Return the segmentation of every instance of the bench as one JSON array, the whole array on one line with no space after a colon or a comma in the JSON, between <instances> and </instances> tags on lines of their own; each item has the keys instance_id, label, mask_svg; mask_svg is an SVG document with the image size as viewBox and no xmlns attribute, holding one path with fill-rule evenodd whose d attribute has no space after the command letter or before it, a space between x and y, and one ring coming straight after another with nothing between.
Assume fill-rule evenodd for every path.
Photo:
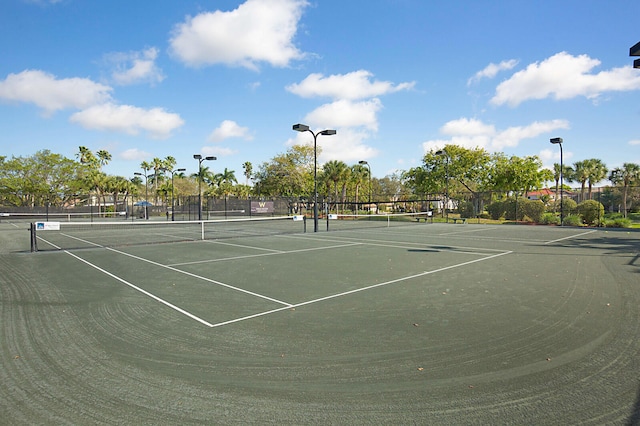
<instances>
[{"instance_id":1,"label":"bench","mask_svg":"<svg viewBox=\"0 0 640 426\"><path fill-rule=\"evenodd\" d=\"M452 218L452 219L454 222L454 224L457 224L458 221L461 221L462 224L466 224L466 218Z\"/></svg>"}]
</instances>

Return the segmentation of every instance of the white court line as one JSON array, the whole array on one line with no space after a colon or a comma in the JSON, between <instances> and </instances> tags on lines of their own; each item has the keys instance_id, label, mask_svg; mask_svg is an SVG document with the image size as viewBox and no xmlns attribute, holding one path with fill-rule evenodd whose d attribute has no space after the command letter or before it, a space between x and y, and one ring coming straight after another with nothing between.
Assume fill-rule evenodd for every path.
<instances>
[{"instance_id":1,"label":"white court line","mask_svg":"<svg viewBox=\"0 0 640 426\"><path fill-rule=\"evenodd\" d=\"M134 255L111 248L105 247L108 250L117 253L142 261L189 276L227 288L243 293L267 300L290 307L293 306L289 303L263 295L233 286L205 277L169 266Z\"/></svg>"},{"instance_id":2,"label":"white court line","mask_svg":"<svg viewBox=\"0 0 640 426\"><path fill-rule=\"evenodd\" d=\"M68 251L64 250L65 253L77 259L93 268L130 287L163 304L176 311L209 327L213 327L214 325L194 315L183 309L178 307L155 295L142 289L127 281L109 272L86 260Z\"/></svg>"},{"instance_id":3,"label":"white court line","mask_svg":"<svg viewBox=\"0 0 640 426\"><path fill-rule=\"evenodd\" d=\"M68 236L70 237L83 242L105 248L107 250L140 260L164 268L208 282L240 292L287 306L291 306L291 304L263 295L239 288L211 279L185 271L153 261L137 256L111 248L102 246L76 237ZM72 255L76 257L78 256Z\"/></svg>"},{"instance_id":4,"label":"white court line","mask_svg":"<svg viewBox=\"0 0 640 426\"><path fill-rule=\"evenodd\" d=\"M206 242L212 244L226 245L236 247L244 248L248 248L256 250L262 250L277 253L284 253L284 251L266 248L236 244L225 242L218 241L214 240L203 240Z\"/></svg>"},{"instance_id":5,"label":"white court line","mask_svg":"<svg viewBox=\"0 0 640 426\"><path fill-rule=\"evenodd\" d=\"M218 259L211 259L196 261L171 264L167 266L180 266L227 261L251 258L287 254L292 254L311 251L321 250L332 249L362 245L362 243L353 242L349 243L331 246L302 249L287 251L280 251L267 253L263 253L250 255L243 255L231 257L222 258ZM246 246L247 248L251 248L250 246Z\"/></svg>"},{"instance_id":6,"label":"white court line","mask_svg":"<svg viewBox=\"0 0 640 426\"><path fill-rule=\"evenodd\" d=\"M558 239L545 242L544 244L550 244L561 241L574 238L579 236L586 235L592 233L597 232L596 230L593 230L589 231L574 235Z\"/></svg>"},{"instance_id":7,"label":"white court line","mask_svg":"<svg viewBox=\"0 0 640 426\"><path fill-rule=\"evenodd\" d=\"M295 304L289 306L247 316L211 325L210 327L218 327L267 315L285 310L320 302L372 289L424 276L444 271L495 258L505 255L513 253L512 251L507 251L501 253L482 258L469 261L421 273L388 281L353 290L332 295Z\"/></svg>"},{"instance_id":8,"label":"white court line","mask_svg":"<svg viewBox=\"0 0 640 426\"><path fill-rule=\"evenodd\" d=\"M406 244L411 246L398 245L384 240L349 237L344 237L336 236L337 240L326 238L320 238L324 241L332 241L336 242L348 240L354 240L364 245L369 245L393 248L414 249L432 249L441 252L447 252L477 255L488 255L487 253L483 253L482 251L489 252L504 252L504 250L499 249L483 248L459 246L454 246L448 245L448 247L452 249L438 248L438 245L413 242L404 242L401 244ZM301 238L314 239L316 238L304 237L298 237ZM464 250L474 250L472 251L462 251ZM462 249L460 250L452 250L454 249Z\"/></svg>"}]
</instances>

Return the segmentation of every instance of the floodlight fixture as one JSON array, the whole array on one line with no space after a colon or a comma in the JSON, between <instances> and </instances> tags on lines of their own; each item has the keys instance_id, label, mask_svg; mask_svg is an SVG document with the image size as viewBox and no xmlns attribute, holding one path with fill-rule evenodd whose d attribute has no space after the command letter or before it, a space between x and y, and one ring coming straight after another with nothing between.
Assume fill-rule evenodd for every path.
<instances>
[{"instance_id":1,"label":"floodlight fixture","mask_svg":"<svg viewBox=\"0 0 640 426\"><path fill-rule=\"evenodd\" d=\"M633 68L638 69L640 69L640 59L636 59L633 64Z\"/></svg>"},{"instance_id":2,"label":"floodlight fixture","mask_svg":"<svg viewBox=\"0 0 640 426\"><path fill-rule=\"evenodd\" d=\"M640 56L640 41L630 48L630 51L629 56Z\"/></svg>"},{"instance_id":3,"label":"floodlight fixture","mask_svg":"<svg viewBox=\"0 0 640 426\"><path fill-rule=\"evenodd\" d=\"M294 124L292 128L293 130L301 132L309 131L309 126L302 124Z\"/></svg>"},{"instance_id":4,"label":"floodlight fixture","mask_svg":"<svg viewBox=\"0 0 640 426\"><path fill-rule=\"evenodd\" d=\"M550 143L555 144L561 144L563 143L563 139L558 137L559 138L554 138L550 139Z\"/></svg>"}]
</instances>

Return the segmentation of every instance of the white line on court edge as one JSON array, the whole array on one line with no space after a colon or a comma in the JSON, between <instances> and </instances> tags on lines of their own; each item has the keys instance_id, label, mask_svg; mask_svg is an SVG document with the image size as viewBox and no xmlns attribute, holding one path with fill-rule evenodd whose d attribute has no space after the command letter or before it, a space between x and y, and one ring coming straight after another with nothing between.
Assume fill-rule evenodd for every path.
<instances>
[{"instance_id":1,"label":"white line on court edge","mask_svg":"<svg viewBox=\"0 0 640 426\"><path fill-rule=\"evenodd\" d=\"M544 244L550 244L561 241L574 238L580 236L589 234L594 232L598 232L596 230L592 230L590 231L589 231L574 235L558 239L550 241L545 242Z\"/></svg>"},{"instance_id":2,"label":"white line on court edge","mask_svg":"<svg viewBox=\"0 0 640 426\"><path fill-rule=\"evenodd\" d=\"M354 242L352 243L348 243L337 245L332 246L311 248L287 251L281 251L248 255L243 255L231 257L222 258L218 259L210 259L198 261L186 262L166 265L169 266L181 266L197 264L228 261L251 258L287 254L292 254L311 251L321 250L332 249L362 245L361 243Z\"/></svg>"},{"instance_id":3,"label":"white line on court edge","mask_svg":"<svg viewBox=\"0 0 640 426\"><path fill-rule=\"evenodd\" d=\"M104 249L117 253L164 268L205 281L240 292L287 306L288 307L293 306L289 303L263 295L233 286L205 277L185 271L153 261L137 256L111 248L106 247Z\"/></svg>"},{"instance_id":4,"label":"white line on court edge","mask_svg":"<svg viewBox=\"0 0 640 426\"><path fill-rule=\"evenodd\" d=\"M486 257L465 262L413 275L392 280L349 291L336 294L296 304L289 306L247 316L211 325L210 327L218 327L254 318L289 309L307 305L340 297L392 284L416 278L475 263L484 261L505 255L513 253L512 251L508 251L487 257Z\"/></svg>"},{"instance_id":5,"label":"white line on court edge","mask_svg":"<svg viewBox=\"0 0 640 426\"><path fill-rule=\"evenodd\" d=\"M213 327L214 325L182 309L140 288L117 276L80 257L70 252L65 250L64 252L69 255L94 268L103 273L128 286L165 305L172 309L185 315L209 327Z\"/></svg>"}]
</instances>

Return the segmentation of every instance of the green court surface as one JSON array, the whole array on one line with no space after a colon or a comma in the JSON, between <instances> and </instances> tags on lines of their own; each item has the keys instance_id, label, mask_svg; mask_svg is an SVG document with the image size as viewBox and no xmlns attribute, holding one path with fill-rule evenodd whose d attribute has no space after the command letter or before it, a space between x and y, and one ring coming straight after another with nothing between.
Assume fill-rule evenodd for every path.
<instances>
[{"instance_id":1,"label":"green court surface","mask_svg":"<svg viewBox=\"0 0 640 426\"><path fill-rule=\"evenodd\" d=\"M0 424L612 424L631 425L640 423L640 231L560 227L419 223L407 222L379 228L349 228L252 236L248 235L160 244L125 244L106 247L83 234L83 249L57 250L48 245L46 231L38 235L40 252L30 253L26 224L0 223L0 352Z\"/></svg>"}]
</instances>

